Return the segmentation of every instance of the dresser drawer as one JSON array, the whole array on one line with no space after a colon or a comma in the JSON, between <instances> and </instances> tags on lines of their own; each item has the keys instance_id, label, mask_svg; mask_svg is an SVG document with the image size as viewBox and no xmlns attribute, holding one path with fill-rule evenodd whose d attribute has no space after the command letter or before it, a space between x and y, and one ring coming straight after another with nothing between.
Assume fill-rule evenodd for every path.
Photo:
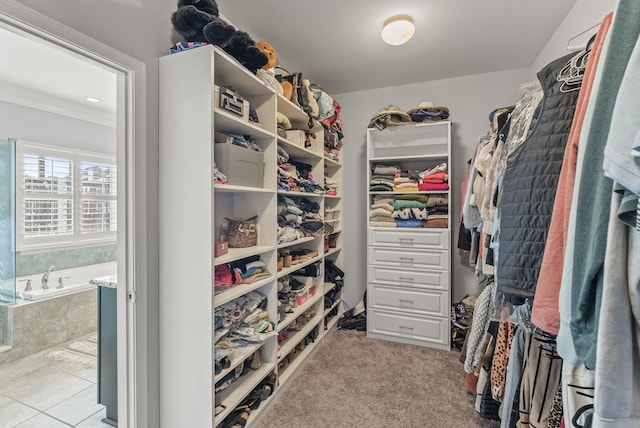
<instances>
[{"instance_id":1,"label":"dresser drawer","mask_svg":"<svg viewBox=\"0 0 640 428\"><path fill-rule=\"evenodd\" d=\"M380 284L394 285L413 288L426 289L434 289L446 291L450 290L449 279L449 271L424 271L404 269L396 269L369 265L368 270L368 282Z\"/></svg>"},{"instance_id":2,"label":"dresser drawer","mask_svg":"<svg viewBox=\"0 0 640 428\"><path fill-rule=\"evenodd\" d=\"M449 249L449 233L447 229L420 229L408 231L398 230L389 231L385 230L369 229L368 234L368 241L369 245L410 248L422 248L441 249L445 250Z\"/></svg>"},{"instance_id":3,"label":"dresser drawer","mask_svg":"<svg viewBox=\"0 0 640 428\"><path fill-rule=\"evenodd\" d=\"M449 294L448 292L432 290L422 290L418 291L414 290L371 284L368 295L371 294L369 305L376 309L383 309L404 311L440 317L445 317L449 316L451 310Z\"/></svg>"},{"instance_id":4,"label":"dresser drawer","mask_svg":"<svg viewBox=\"0 0 640 428\"><path fill-rule=\"evenodd\" d=\"M404 315L369 308L367 318L369 336L383 339L388 338L392 340L395 338L407 339L407 343L416 342L423 342L423 344L434 344L442 348L448 348L450 341L450 325L449 318L423 317Z\"/></svg>"},{"instance_id":5,"label":"dresser drawer","mask_svg":"<svg viewBox=\"0 0 640 428\"><path fill-rule=\"evenodd\" d=\"M432 269L449 270L449 253L446 251L430 250L408 250L378 247L368 247L368 264L390 266L405 268Z\"/></svg>"}]
</instances>

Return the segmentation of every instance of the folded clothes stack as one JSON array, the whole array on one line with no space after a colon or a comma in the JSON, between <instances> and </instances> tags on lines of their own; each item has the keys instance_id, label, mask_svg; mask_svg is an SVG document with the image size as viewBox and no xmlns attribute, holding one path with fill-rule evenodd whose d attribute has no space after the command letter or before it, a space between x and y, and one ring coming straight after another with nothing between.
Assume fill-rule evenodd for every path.
<instances>
[{"instance_id":1,"label":"folded clothes stack","mask_svg":"<svg viewBox=\"0 0 640 428\"><path fill-rule=\"evenodd\" d=\"M449 189L447 167L447 163L442 163L432 168L419 173L420 181L418 187L420 191L441 191Z\"/></svg>"},{"instance_id":2,"label":"folded clothes stack","mask_svg":"<svg viewBox=\"0 0 640 428\"><path fill-rule=\"evenodd\" d=\"M291 242L305 236L313 236L315 237L324 235L323 226L323 216L319 213L320 205L306 198L296 198L280 195L278 199L278 243Z\"/></svg>"},{"instance_id":3,"label":"folded clothes stack","mask_svg":"<svg viewBox=\"0 0 640 428\"><path fill-rule=\"evenodd\" d=\"M314 180L312 172L312 165L302 162L296 161L290 158L289 154L280 146L278 146L278 181L277 186L278 190L302 192L320 194L324 193L325 189Z\"/></svg>"},{"instance_id":4,"label":"folded clothes stack","mask_svg":"<svg viewBox=\"0 0 640 428\"><path fill-rule=\"evenodd\" d=\"M448 198L446 194L434 194L430 195L410 194L405 195L395 195L392 197L384 195L374 195L370 211L370 225L373 227L413 227L444 228L448 227Z\"/></svg>"},{"instance_id":5,"label":"folded clothes stack","mask_svg":"<svg viewBox=\"0 0 640 428\"><path fill-rule=\"evenodd\" d=\"M411 109L407 112L411 118L413 122L437 121L449 119L450 114L449 109L445 106L437 105L430 101L426 101L421 103L415 108Z\"/></svg>"},{"instance_id":6,"label":"folded clothes stack","mask_svg":"<svg viewBox=\"0 0 640 428\"><path fill-rule=\"evenodd\" d=\"M393 202L393 198L382 195L374 195L370 211L370 225L373 227L396 227L396 223L393 214L394 208L392 204Z\"/></svg>"},{"instance_id":7,"label":"folded clothes stack","mask_svg":"<svg viewBox=\"0 0 640 428\"><path fill-rule=\"evenodd\" d=\"M417 172L411 171L407 171L403 172L399 172L394 175L394 182L393 191L398 192L416 192L419 190L418 185L419 176Z\"/></svg>"},{"instance_id":8,"label":"folded clothes stack","mask_svg":"<svg viewBox=\"0 0 640 428\"><path fill-rule=\"evenodd\" d=\"M245 283L249 284L257 281L261 279L268 278L271 274L268 270L265 262L261 260L259 255L252 256L224 264L216 265L214 269L214 294L217 294L237 285Z\"/></svg>"},{"instance_id":9,"label":"folded clothes stack","mask_svg":"<svg viewBox=\"0 0 640 428\"><path fill-rule=\"evenodd\" d=\"M395 174L401 172L400 166L392 165L376 164L373 169L370 179L370 191L394 191L394 184Z\"/></svg>"},{"instance_id":10,"label":"folded clothes stack","mask_svg":"<svg viewBox=\"0 0 640 428\"><path fill-rule=\"evenodd\" d=\"M339 183L329 177L325 177L325 188L327 189L325 194L331 196L336 196L337 194L337 190L339 186Z\"/></svg>"}]
</instances>

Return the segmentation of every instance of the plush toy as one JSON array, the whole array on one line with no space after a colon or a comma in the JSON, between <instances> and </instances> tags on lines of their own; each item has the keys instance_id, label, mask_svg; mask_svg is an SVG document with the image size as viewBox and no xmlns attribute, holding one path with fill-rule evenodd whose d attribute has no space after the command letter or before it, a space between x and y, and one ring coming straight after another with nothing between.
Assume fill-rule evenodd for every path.
<instances>
[{"instance_id":1,"label":"plush toy","mask_svg":"<svg viewBox=\"0 0 640 428\"><path fill-rule=\"evenodd\" d=\"M260 41L256 43L256 47L262 51L267 57L268 61L261 69L268 70L273 70L278 64L279 57L277 53L273 47L269 43L265 41Z\"/></svg>"},{"instance_id":2,"label":"plush toy","mask_svg":"<svg viewBox=\"0 0 640 428\"><path fill-rule=\"evenodd\" d=\"M255 43L246 32L237 30L219 17L219 10L215 0L179 0L177 10L171 15L171 22L176 32L188 42L205 42L219 46L236 59L250 71L254 74L268 62L267 56L257 48Z\"/></svg>"},{"instance_id":3,"label":"plush toy","mask_svg":"<svg viewBox=\"0 0 640 428\"><path fill-rule=\"evenodd\" d=\"M290 100L293 94L293 87L291 83L287 81L281 81L280 84L283 91L283 97L287 99L288 100Z\"/></svg>"},{"instance_id":4,"label":"plush toy","mask_svg":"<svg viewBox=\"0 0 640 428\"><path fill-rule=\"evenodd\" d=\"M261 69L257 70L256 76L262 80L266 85L280 95L283 95L283 89L275 76L275 68L278 64L278 55L274 48L268 43L264 41L260 41L256 43L256 47L267 56L268 62Z\"/></svg>"}]
</instances>

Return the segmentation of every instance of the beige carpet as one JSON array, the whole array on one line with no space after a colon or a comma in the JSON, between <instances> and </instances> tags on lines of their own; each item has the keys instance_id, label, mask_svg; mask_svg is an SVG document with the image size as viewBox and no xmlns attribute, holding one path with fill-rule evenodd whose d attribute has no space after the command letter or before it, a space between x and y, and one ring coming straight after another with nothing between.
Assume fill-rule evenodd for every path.
<instances>
[{"instance_id":1,"label":"beige carpet","mask_svg":"<svg viewBox=\"0 0 640 428\"><path fill-rule=\"evenodd\" d=\"M368 339L363 332L333 330L325 337L324 342L280 391L275 402L267 409L258 422L257 428L295 427L300 428L361 428L428 428L499 427L499 422L480 420L473 408L473 398L463 387L464 371L457 351L449 352L379 340Z\"/></svg>"}]
</instances>

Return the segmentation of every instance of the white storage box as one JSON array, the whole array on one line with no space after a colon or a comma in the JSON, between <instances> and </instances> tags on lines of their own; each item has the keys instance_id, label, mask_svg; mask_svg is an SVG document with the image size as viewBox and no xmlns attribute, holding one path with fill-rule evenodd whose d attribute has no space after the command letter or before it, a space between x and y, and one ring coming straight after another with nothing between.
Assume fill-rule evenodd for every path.
<instances>
[{"instance_id":1,"label":"white storage box","mask_svg":"<svg viewBox=\"0 0 640 428\"><path fill-rule=\"evenodd\" d=\"M305 147L306 136L304 131L302 130L295 130L291 129L293 130L287 130L286 133L286 137L289 142L294 144L300 147Z\"/></svg>"},{"instance_id":2,"label":"white storage box","mask_svg":"<svg viewBox=\"0 0 640 428\"><path fill-rule=\"evenodd\" d=\"M216 164L219 170L227 176L228 184L233 185L262 188L264 175L264 153L252 150L229 143L214 143L214 155Z\"/></svg>"}]
</instances>

